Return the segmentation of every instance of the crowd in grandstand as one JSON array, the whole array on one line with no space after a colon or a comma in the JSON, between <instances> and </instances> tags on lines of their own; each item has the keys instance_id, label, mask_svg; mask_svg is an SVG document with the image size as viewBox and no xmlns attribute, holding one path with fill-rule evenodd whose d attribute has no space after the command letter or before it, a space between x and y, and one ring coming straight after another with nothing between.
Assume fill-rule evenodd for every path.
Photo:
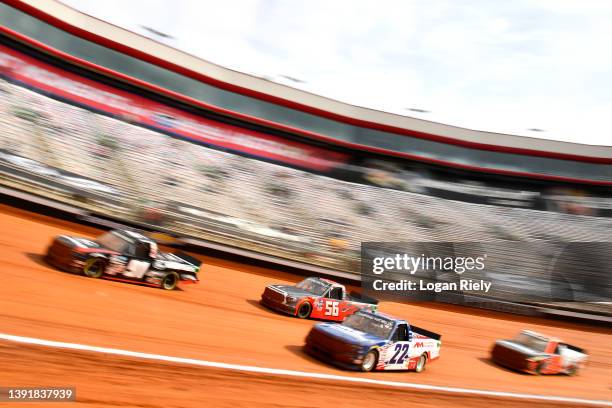
<instances>
[{"instance_id":1,"label":"crowd in grandstand","mask_svg":"<svg viewBox=\"0 0 612 408\"><path fill-rule=\"evenodd\" d=\"M3 151L32 163L82 176L107 188L107 194L130 205L145 208L152 223L161 223L164 219L155 211L170 208L171 203L180 203L232 221L246 230L282 240L291 237L307 242L317 251L335 256L357 256L362 241L535 241L609 241L612 219L453 201L421 194L415 189L408 191L347 182L218 150L156 132L59 101L5 81L0 81L0 147Z\"/></svg>"}]
</instances>

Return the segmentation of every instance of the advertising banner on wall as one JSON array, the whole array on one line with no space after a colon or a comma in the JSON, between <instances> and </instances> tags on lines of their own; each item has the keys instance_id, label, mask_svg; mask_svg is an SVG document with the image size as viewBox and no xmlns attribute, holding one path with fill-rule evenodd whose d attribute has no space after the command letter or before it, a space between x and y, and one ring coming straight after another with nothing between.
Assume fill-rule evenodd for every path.
<instances>
[{"instance_id":1,"label":"advertising banner on wall","mask_svg":"<svg viewBox=\"0 0 612 408\"><path fill-rule=\"evenodd\" d=\"M83 77L43 62L7 47L0 45L0 76L10 81L22 84L29 88L63 100L157 130L205 144L280 162L316 171L329 171L348 161L348 155L248 129L223 123L205 118Z\"/></svg>"}]
</instances>

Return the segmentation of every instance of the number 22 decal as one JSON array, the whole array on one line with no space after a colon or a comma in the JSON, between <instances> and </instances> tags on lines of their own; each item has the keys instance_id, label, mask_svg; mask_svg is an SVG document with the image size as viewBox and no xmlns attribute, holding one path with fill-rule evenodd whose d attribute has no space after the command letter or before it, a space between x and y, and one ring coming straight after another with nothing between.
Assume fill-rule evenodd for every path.
<instances>
[{"instance_id":1,"label":"number 22 decal","mask_svg":"<svg viewBox=\"0 0 612 408\"><path fill-rule=\"evenodd\" d=\"M395 347L395 352L392 358L390 359L388 364L403 364L408 355L409 344L403 344L396 344ZM401 352L401 357L400 355Z\"/></svg>"}]
</instances>

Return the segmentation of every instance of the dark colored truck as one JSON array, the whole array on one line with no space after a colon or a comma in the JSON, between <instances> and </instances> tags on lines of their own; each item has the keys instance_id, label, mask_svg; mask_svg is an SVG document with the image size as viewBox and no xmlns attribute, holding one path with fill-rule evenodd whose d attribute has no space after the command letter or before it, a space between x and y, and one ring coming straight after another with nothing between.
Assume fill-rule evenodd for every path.
<instances>
[{"instance_id":1,"label":"dark colored truck","mask_svg":"<svg viewBox=\"0 0 612 408\"><path fill-rule=\"evenodd\" d=\"M187 254L179 253L175 254L160 252L156 242L142 234L126 230L113 230L102 235L93 240L63 235L57 236L47 250L46 259L48 263L60 269L74 273L78 273L93 278L103 278L120 281L136 283L157 287L167 290L172 290L176 288L179 282L190 283L197 283L201 262Z\"/></svg>"}]
</instances>

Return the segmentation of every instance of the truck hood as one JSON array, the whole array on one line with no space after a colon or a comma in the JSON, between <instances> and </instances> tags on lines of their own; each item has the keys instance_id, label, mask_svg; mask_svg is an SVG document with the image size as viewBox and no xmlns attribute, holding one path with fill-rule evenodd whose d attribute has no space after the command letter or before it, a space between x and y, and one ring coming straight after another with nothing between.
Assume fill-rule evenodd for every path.
<instances>
[{"instance_id":1,"label":"truck hood","mask_svg":"<svg viewBox=\"0 0 612 408\"><path fill-rule=\"evenodd\" d=\"M185 265L191 265L193 264L184 259L172 253L160 252L159 252L156 259L158 261L177 263Z\"/></svg>"},{"instance_id":2,"label":"truck hood","mask_svg":"<svg viewBox=\"0 0 612 408\"><path fill-rule=\"evenodd\" d=\"M272 288L277 291L287 295L290 296L296 297L315 296L317 296L312 293L307 291L305 291L294 286L284 285L269 285L270 288Z\"/></svg>"},{"instance_id":3,"label":"truck hood","mask_svg":"<svg viewBox=\"0 0 612 408\"><path fill-rule=\"evenodd\" d=\"M111 254L118 254L117 252L104 247L97 242L93 240L86 238L77 237L73 237L65 235L60 235L55 239L64 245L70 247L72 250L83 253L88 253L93 252Z\"/></svg>"},{"instance_id":4,"label":"truck hood","mask_svg":"<svg viewBox=\"0 0 612 408\"><path fill-rule=\"evenodd\" d=\"M198 273L201 262L196 259L181 253L178 254L159 252L153 264L154 268L159 269L169 269L179 271Z\"/></svg>"},{"instance_id":5,"label":"truck hood","mask_svg":"<svg viewBox=\"0 0 612 408\"><path fill-rule=\"evenodd\" d=\"M546 353L539 351L533 349L519 343L509 340L500 340L496 342L497 346L512 350L517 352L523 355L527 358L539 356L543 356L547 355Z\"/></svg>"},{"instance_id":6,"label":"truck hood","mask_svg":"<svg viewBox=\"0 0 612 408\"><path fill-rule=\"evenodd\" d=\"M357 345L363 347L368 347L385 343L385 339L345 326L341 324L331 323L318 323L312 329L326 336L340 340L345 343L353 345Z\"/></svg>"}]
</instances>

